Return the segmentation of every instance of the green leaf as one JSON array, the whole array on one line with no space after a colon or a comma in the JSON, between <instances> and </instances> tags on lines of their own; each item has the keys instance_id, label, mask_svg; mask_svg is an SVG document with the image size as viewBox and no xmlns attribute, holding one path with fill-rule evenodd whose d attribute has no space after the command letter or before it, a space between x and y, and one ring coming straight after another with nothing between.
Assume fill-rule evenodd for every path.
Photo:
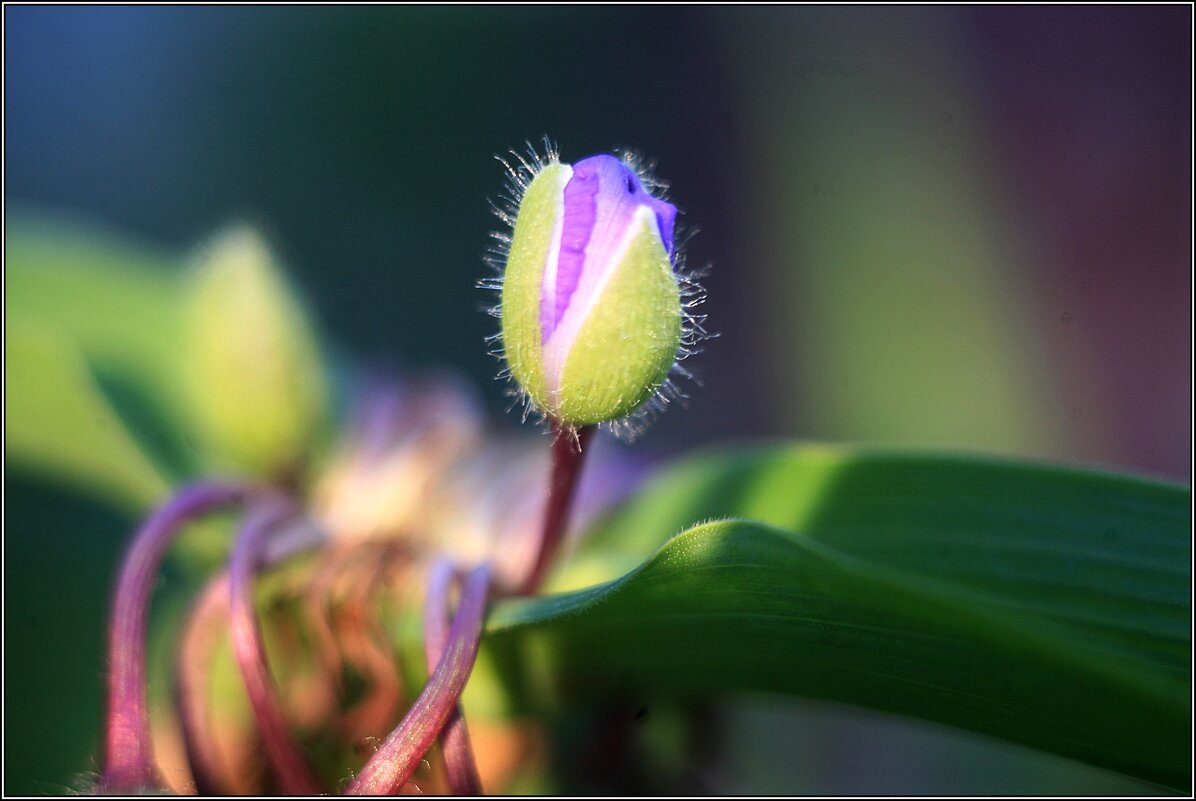
<instances>
[{"instance_id":1,"label":"green leaf","mask_svg":"<svg viewBox=\"0 0 1196 801\"><path fill-rule=\"evenodd\" d=\"M1144 663L1102 656L1083 647L1083 631L987 600L955 586L855 558L813 540L754 522L726 521L701 525L674 538L642 567L613 582L568 594L498 604L487 626L491 648L524 654L553 693L600 693L616 686L631 692L661 691L764 690L832 700L953 725L1075 758L1177 788L1185 786L1190 752L1187 679L1150 669Z\"/></svg>"},{"instance_id":2,"label":"green leaf","mask_svg":"<svg viewBox=\"0 0 1196 801\"><path fill-rule=\"evenodd\" d=\"M968 728L1174 786L1186 783L1190 689L1190 490L1134 477L1039 464L952 455L798 446L722 451L688 461L666 472L597 529L555 578L555 588L575 588L627 575L571 595L499 606L490 625L498 648L534 649L540 689L600 685L630 674L658 691L766 689L842 701ZM763 523L709 524L675 538L642 568L635 567L672 535L699 520L752 517Z\"/></svg>"},{"instance_id":3,"label":"green leaf","mask_svg":"<svg viewBox=\"0 0 1196 801\"><path fill-rule=\"evenodd\" d=\"M160 498L168 489L167 481L134 440L94 380L83 357L71 339L57 331L21 319L11 313L5 325L5 394L6 464L22 466L44 476L66 482L103 500L114 501L132 510L141 509Z\"/></svg>"},{"instance_id":4,"label":"green leaf","mask_svg":"<svg viewBox=\"0 0 1196 801\"><path fill-rule=\"evenodd\" d=\"M46 479L62 481L104 500L113 501L137 512L167 478L193 473L196 456L185 435L185 417L178 366L181 360L181 296L177 260L93 226L26 212L8 214L5 247L7 308L21 330L15 353L31 355L19 368L20 382L6 387L6 398L18 406L8 418L20 429L14 441L10 434L9 458L19 467L32 467ZM78 431L81 409L101 409L107 432L98 439L94 431ZM110 467L121 453L134 453L129 464ZM107 441L108 452L84 453L99 444ZM45 364L33 353L47 351ZM143 476L153 473L157 479L147 483Z\"/></svg>"},{"instance_id":5,"label":"green leaf","mask_svg":"<svg viewBox=\"0 0 1196 801\"><path fill-rule=\"evenodd\" d=\"M6 217L5 284L8 308L70 337L95 371L118 376L175 417L181 416L181 396L177 366L181 358L181 288L177 260L140 244L133 243L97 227L25 213Z\"/></svg>"},{"instance_id":6,"label":"green leaf","mask_svg":"<svg viewBox=\"0 0 1196 801\"><path fill-rule=\"evenodd\" d=\"M175 476L232 467L259 474L297 470L327 430L327 383L314 332L265 244L250 228L231 228L199 247L189 279L183 281L182 262L93 226L29 213L9 215L5 283L9 307L29 321L69 339L85 361L95 383L140 444Z\"/></svg>"},{"instance_id":7,"label":"green leaf","mask_svg":"<svg viewBox=\"0 0 1196 801\"><path fill-rule=\"evenodd\" d=\"M1066 467L983 457L819 446L792 446L724 451L685 461L662 475L594 533L577 559L556 579L556 587L576 587L621 575L634 567L673 534L699 521L727 517L752 519L794 531L852 556L930 579L949 582L988 601L1085 629L1091 646L1149 662L1175 675L1187 675L1190 610L1190 491L1184 487L1134 477Z\"/></svg>"}]
</instances>

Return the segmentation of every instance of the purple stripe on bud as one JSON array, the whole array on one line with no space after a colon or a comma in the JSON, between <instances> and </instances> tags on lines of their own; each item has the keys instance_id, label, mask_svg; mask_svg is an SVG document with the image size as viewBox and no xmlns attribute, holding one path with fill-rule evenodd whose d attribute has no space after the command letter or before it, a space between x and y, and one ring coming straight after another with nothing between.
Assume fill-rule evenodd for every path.
<instances>
[{"instance_id":1,"label":"purple stripe on bud","mask_svg":"<svg viewBox=\"0 0 1196 801\"><path fill-rule=\"evenodd\" d=\"M647 205L655 215L667 253L672 257L676 210L674 206L651 195L643 186L634 170L611 155L595 155L573 164L573 173L565 187L559 248L555 254L549 253L550 265L555 257L555 270L548 269L541 297L540 314L542 341L546 342L561 322L584 273L591 270L604 271L614 266L615 258L638 208Z\"/></svg>"},{"instance_id":2,"label":"purple stripe on bud","mask_svg":"<svg viewBox=\"0 0 1196 801\"><path fill-rule=\"evenodd\" d=\"M542 337L545 342L560 320L579 281L584 263L586 248L591 236L598 210L597 199L599 188L599 175L593 170L586 170L583 164L576 170L564 189L562 230L557 262L555 286L546 287L541 299L541 315Z\"/></svg>"}]
</instances>

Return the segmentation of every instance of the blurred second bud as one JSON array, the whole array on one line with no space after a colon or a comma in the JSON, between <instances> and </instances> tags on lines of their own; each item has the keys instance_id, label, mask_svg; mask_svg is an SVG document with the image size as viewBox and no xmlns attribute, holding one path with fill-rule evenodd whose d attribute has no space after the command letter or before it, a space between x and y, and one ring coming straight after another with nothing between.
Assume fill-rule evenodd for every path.
<instances>
[{"instance_id":1,"label":"blurred second bud","mask_svg":"<svg viewBox=\"0 0 1196 801\"><path fill-rule=\"evenodd\" d=\"M215 466L272 479L297 478L324 428L328 390L315 336L302 305L292 293L265 240L252 228L241 224L218 233L196 255L188 293L188 324L185 364L194 423L204 450L221 464Z\"/></svg>"},{"instance_id":2,"label":"blurred second bud","mask_svg":"<svg viewBox=\"0 0 1196 801\"><path fill-rule=\"evenodd\" d=\"M567 166L550 155L549 159L516 176L517 203L504 271L500 308L503 345L510 372L533 405L561 424L577 426L615 421L636 411L658 392L667 379L681 345L683 321L680 284L674 268L675 207L653 195L635 166L611 155L596 155Z\"/></svg>"}]
</instances>

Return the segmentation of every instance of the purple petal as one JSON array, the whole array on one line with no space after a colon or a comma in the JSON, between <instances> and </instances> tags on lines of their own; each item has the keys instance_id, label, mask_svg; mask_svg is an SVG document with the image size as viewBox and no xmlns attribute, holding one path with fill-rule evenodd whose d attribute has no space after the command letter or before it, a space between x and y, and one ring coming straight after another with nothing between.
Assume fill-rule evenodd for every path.
<instances>
[{"instance_id":1,"label":"purple petal","mask_svg":"<svg viewBox=\"0 0 1196 801\"><path fill-rule=\"evenodd\" d=\"M655 214L663 243L671 260L674 256L675 223L677 212L676 207L666 201L653 197L647 202Z\"/></svg>"},{"instance_id":2,"label":"purple petal","mask_svg":"<svg viewBox=\"0 0 1196 801\"><path fill-rule=\"evenodd\" d=\"M146 789L161 786L153 754L147 705L145 651L148 610L159 566L175 534L189 521L220 508L242 502L251 490L244 485L228 483L196 484L183 489L151 515L136 534L122 565L114 601L109 633L108 715L106 725L105 768L100 788L111 791Z\"/></svg>"},{"instance_id":3,"label":"purple petal","mask_svg":"<svg viewBox=\"0 0 1196 801\"><path fill-rule=\"evenodd\" d=\"M582 274L588 269L601 269L611 263L638 208L647 205L655 215L667 253L672 256L676 209L670 204L651 195L643 186L634 170L613 155L595 155L573 164L573 174L564 189L560 247L556 255L555 277L546 281L541 298L541 323L542 341L546 342L561 321L580 282Z\"/></svg>"},{"instance_id":4,"label":"purple petal","mask_svg":"<svg viewBox=\"0 0 1196 801\"><path fill-rule=\"evenodd\" d=\"M555 287L546 287L541 299L541 321L543 342L547 340L561 318L578 283L584 264L586 247L589 241L598 212L599 175L583 163L576 166L563 194L563 215L561 239L557 260Z\"/></svg>"}]
</instances>

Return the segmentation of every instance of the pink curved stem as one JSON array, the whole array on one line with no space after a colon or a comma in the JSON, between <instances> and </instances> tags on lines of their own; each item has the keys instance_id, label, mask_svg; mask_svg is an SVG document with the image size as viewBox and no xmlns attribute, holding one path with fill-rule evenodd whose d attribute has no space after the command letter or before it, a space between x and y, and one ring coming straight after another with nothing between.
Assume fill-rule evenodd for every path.
<instances>
[{"instance_id":1,"label":"pink curved stem","mask_svg":"<svg viewBox=\"0 0 1196 801\"><path fill-rule=\"evenodd\" d=\"M254 605L253 579L268 537L277 526L295 515L295 510L290 504L278 499L271 499L250 510L234 548L229 573L231 642L268 758L285 793L292 795L310 795L322 793L322 787L291 736L270 670Z\"/></svg>"},{"instance_id":2,"label":"pink curved stem","mask_svg":"<svg viewBox=\"0 0 1196 801\"><path fill-rule=\"evenodd\" d=\"M595 430L595 426L584 426L574 429L553 420L551 426L553 434L551 480L537 558L520 592L525 595L534 594L539 588L564 535L586 448Z\"/></svg>"},{"instance_id":3,"label":"pink curved stem","mask_svg":"<svg viewBox=\"0 0 1196 801\"><path fill-rule=\"evenodd\" d=\"M402 721L363 768L346 790L347 794L383 795L395 793L401 789L442 730L455 708L471 672L477 653L483 622L489 584L489 568L482 566L470 572L465 579L458 608L448 635L444 650L425 688Z\"/></svg>"},{"instance_id":4,"label":"pink curved stem","mask_svg":"<svg viewBox=\"0 0 1196 801\"><path fill-rule=\"evenodd\" d=\"M175 699L183 737L183 742L196 791L201 795L229 794L230 790L222 780L214 734L209 724L205 702L214 649L224 633L228 615L229 579L227 571L222 571L209 581L196 601L184 627L176 668Z\"/></svg>"},{"instance_id":5,"label":"pink curved stem","mask_svg":"<svg viewBox=\"0 0 1196 801\"><path fill-rule=\"evenodd\" d=\"M481 783L462 710L459 702L453 708L440 736L440 740L450 792L458 796L482 796ZM429 672L433 671L445 650L449 636L449 591L455 573L450 562L442 559L433 566L429 575L424 624L425 651Z\"/></svg>"},{"instance_id":6,"label":"pink curved stem","mask_svg":"<svg viewBox=\"0 0 1196 801\"><path fill-rule=\"evenodd\" d=\"M109 792L162 788L153 752L148 710L146 679L146 633L149 607L159 567L176 533L189 521L220 508L244 501L251 491L246 485L220 482L199 484L184 488L152 514L137 532L126 554L117 583L108 637L109 671L107 679L108 708L106 725L105 768L100 783L100 788Z\"/></svg>"}]
</instances>

